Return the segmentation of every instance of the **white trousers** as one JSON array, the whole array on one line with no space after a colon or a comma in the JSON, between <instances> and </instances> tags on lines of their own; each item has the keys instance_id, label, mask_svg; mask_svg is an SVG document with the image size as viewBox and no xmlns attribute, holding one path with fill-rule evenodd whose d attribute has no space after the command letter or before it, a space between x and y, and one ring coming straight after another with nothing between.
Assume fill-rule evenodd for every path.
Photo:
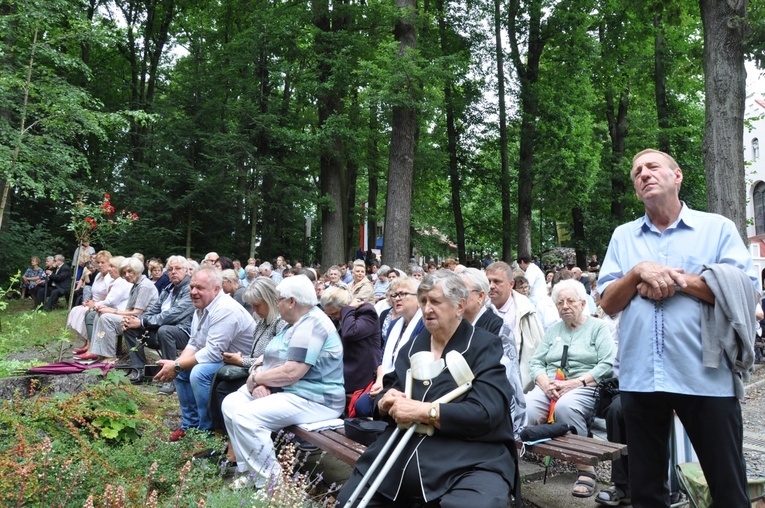
<instances>
[{"instance_id":1,"label":"white trousers","mask_svg":"<svg viewBox=\"0 0 765 508\"><path fill-rule=\"evenodd\" d=\"M337 411L295 395L281 392L257 399L253 399L245 385L237 391L227 396L222 403L222 412L232 447L236 455L238 473L250 471L255 487L261 488L267 485L272 479L276 480L282 471L276 457L273 443L271 439L271 433L290 425L316 422L336 418L341 414Z\"/></svg>"},{"instance_id":2,"label":"white trousers","mask_svg":"<svg viewBox=\"0 0 765 508\"><path fill-rule=\"evenodd\" d=\"M81 305L72 308L68 315L66 326L87 342L89 339L85 322L85 317L90 308Z\"/></svg>"}]
</instances>

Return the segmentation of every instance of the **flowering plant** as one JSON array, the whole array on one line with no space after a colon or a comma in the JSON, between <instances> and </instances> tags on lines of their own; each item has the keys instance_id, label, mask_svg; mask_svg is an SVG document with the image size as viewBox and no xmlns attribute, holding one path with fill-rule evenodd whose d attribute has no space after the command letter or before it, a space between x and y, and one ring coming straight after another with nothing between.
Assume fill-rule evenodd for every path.
<instances>
[{"instance_id":1,"label":"flowering plant","mask_svg":"<svg viewBox=\"0 0 765 508\"><path fill-rule=\"evenodd\" d=\"M111 204L110 195L106 192L102 205L88 203L83 196L73 203L69 210L71 220L67 229L74 232L77 240L80 245L86 240L93 241L95 237L123 231L133 224L139 218L138 214L123 210L119 213L115 213L115 207Z\"/></svg>"}]
</instances>

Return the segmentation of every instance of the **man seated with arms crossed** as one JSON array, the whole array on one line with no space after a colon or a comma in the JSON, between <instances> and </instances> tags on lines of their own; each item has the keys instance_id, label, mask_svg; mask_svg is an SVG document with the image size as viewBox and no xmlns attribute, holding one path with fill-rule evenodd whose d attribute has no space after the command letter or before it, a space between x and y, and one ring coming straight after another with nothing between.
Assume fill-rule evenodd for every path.
<instances>
[{"instance_id":1,"label":"man seated with arms crossed","mask_svg":"<svg viewBox=\"0 0 765 508\"><path fill-rule=\"evenodd\" d=\"M176 360L178 350L183 350L188 344L194 307L190 294L190 281L191 277L188 273L188 261L182 256L170 256L167 262L167 273L171 283L161 293L158 300L142 315L125 317L122 322L124 338L130 352L130 368L138 370L138 374L130 378L132 383L137 384L143 379L142 372L146 359L143 343L138 344L138 338L148 331L148 339L146 343L149 347L160 348L161 359ZM174 384L166 381L159 390L159 395L171 395L175 390Z\"/></svg>"},{"instance_id":2,"label":"man seated with arms crossed","mask_svg":"<svg viewBox=\"0 0 765 508\"><path fill-rule=\"evenodd\" d=\"M212 266L202 266L192 275L190 285L190 295L196 310L193 314L191 326L191 336L187 346L177 360L161 359L156 362L163 367L154 380L165 382L174 381L181 409L182 427L170 434L170 441L176 441L185 435L185 430L189 428L197 428L201 430L211 430L212 424L207 408L212 380L219 367L223 365L222 353L250 352L256 325L252 315L233 299L222 291L222 278L220 270Z\"/></svg>"}]
</instances>

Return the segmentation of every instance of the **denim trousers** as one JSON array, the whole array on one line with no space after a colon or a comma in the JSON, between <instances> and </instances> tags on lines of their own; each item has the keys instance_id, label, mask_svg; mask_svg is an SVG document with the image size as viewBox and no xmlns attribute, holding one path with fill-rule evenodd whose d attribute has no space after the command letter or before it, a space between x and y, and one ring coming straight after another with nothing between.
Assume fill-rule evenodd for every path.
<instances>
[{"instance_id":1,"label":"denim trousers","mask_svg":"<svg viewBox=\"0 0 765 508\"><path fill-rule=\"evenodd\" d=\"M211 384L216 371L222 366L223 362L197 364L190 370L182 371L174 380L182 415L182 429L195 428L202 430L210 430L213 425L208 413L208 407Z\"/></svg>"}]
</instances>

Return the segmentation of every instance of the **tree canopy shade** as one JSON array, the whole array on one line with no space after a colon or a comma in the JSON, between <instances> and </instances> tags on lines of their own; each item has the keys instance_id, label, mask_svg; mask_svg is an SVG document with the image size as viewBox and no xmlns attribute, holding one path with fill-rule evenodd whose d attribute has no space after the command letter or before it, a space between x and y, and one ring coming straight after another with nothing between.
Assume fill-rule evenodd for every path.
<instances>
[{"instance_id":1,"label":"tree canopy shade","mask_svg":"<svg viewBox=\"0 0 765 508\"><path fill-rule=\"evenodd\" d=\"M108 44L108 33L90 22L77 4L64 0L52 0L48 2L0 2L0 66L0 181L2 196L0 203L0 224L3 224L12 188L18 195L33 199L42 195L65 196L71 194L72 177L88 170L85 138L105 139L123 127L128 116L103 112L100 101L83 86L91 77L91 69L82 61L82 49L87 46Z\"/></svg>"},{"instance_id":2,"label":"tree canopy shade","mask_svg":"<svg viewBox=\"0 0 765 508\"><path fill-rule=\"evenodd\" d=\"M715 182L709 208L743 213L736 152L740 152L738 117L719 114L744 104L732 79L715 80L722 89L703 85L747 55L761 59L762 5L750 5L751 22L746 26L746 2L736 13L707 0L630 2L626 0L383 0L327 2L216 0L0 0L0 184L3 191L0 251L16 265L31 253L44 256L51 249L75 250L65 227L65 199L111 193L113 206L137 211L142 218L128 232L101 245L123 254L140 251L148 257L181 253L196 257L213 250L230 257L272 259L279 255L306 263L318 258L324 267L353 258L360 244L360 226L365 223L370 247L383 229L383 261L404 268L411 256L458 256L463 263L489 252L510 261L518 255L537 254L561 243L556 231L567 231L565 245L576 247L580 265L588 253L603 254L614 226L642 213L627 176L632 154L648 146L670 151L684 169L683 199L695 208L707 208L707 181ZM720 47L735 50L735 55L715 56ZM17 267L0 263L1 277ZM17 243L34 229L25 246ZM727 120L722 132L716 120Z\"/></svg>"}]
</instances>

